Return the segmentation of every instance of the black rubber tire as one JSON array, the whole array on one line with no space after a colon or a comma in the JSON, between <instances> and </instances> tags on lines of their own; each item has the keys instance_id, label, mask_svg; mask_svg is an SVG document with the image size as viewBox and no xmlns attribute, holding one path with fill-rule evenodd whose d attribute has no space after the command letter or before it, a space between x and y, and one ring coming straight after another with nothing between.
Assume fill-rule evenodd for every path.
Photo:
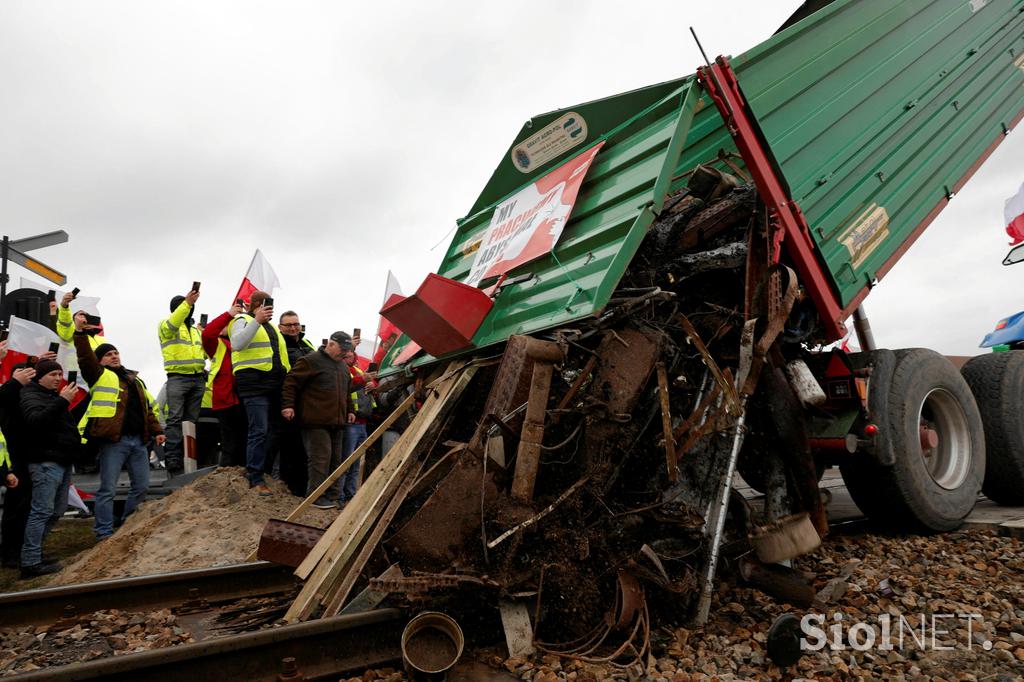
<instances>
[{"instance_id":1,"label":"black rubber tire","mask_svg":"<svg viewBox=\"0 0 1024 682\"><path fill-rule=\"evenodd\" d=\"M889 385L885 412L873 412L872 419L894 448L896 459L892 466L882 466L869 456L852 458L840 467L848 489L862 511L874 520L890 526L928 532L942 532L958 528L974 506L984 478L985 466L985 443L982 423L976 402L966 381L946 358L929 349L910 349L896 352L896 360ZM960 461L964 462L961 477L947 483L948 487L940 486L926 468L920 445L920 414L926 398L941 399L962 426L956 435L962 442ZM952 436L940 432L940 442L945 444Z\"/></svg>"},{"instance_id":2,"label":"black rubber tire","mask_svg":"<svg viewBox=\"0 0 1024 682\"><path fill-rule=\"evenodd\" d=\"M986 446L986 470L982 490L988 498L1001 505L1024 505L1024 419L1020 413L1024 403L1024 351L1009 351L978 356L968 361L961 371L977 402L984 427Z\"/></svg>"}]
</instances>

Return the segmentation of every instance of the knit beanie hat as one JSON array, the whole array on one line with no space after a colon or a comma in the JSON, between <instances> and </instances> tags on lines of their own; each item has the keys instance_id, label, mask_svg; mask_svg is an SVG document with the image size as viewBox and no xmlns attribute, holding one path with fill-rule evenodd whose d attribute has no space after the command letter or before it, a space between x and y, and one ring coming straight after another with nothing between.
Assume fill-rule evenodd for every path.
<instances>
[{"instance_id":1,"label":"knit beanie hat","mask_svg":"<svg viewBox=\"0 0 1024 682\"><path fill-rule=\"evenodd\" d=\"M33 380L37 382L44 376L56 370L63 370L60 364L52 360L40 360L35 364L36 374Z\"/></svg>"},{"instance_id":2,"label":"knit beanie hat","mask_svg":"<svg viewBox=\"0 0 1024 682\"><path fill-rule=\"evenodd\" d=\"M181 304L187 297L180 295L175 295L170 302L170 312L174 312Z\"/></svg>"},{"instance_id":3,"label":"knit beanie hat","mask_svg":"<svg viewBox=\"0 0 1024 682\"><path fill-rule=\"evenodd\" d=\"M117 349L113 344L107 343L102 343L95 349L95 353L98 360L102 360L105 355L109 352Z\"/></svg>"}]
</instances>

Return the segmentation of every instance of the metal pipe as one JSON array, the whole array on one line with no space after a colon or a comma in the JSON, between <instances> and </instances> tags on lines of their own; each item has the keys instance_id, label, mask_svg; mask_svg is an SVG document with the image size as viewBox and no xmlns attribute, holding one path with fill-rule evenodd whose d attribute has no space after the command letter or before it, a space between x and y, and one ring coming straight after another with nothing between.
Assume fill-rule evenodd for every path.
<instances>
[{"instance_id":1,"label":"metal pipe","mask_svg":"<svg viewBox=\"0 0 1024 682\"><path fill-rule=\"evenodd\" d=\"M741 410L736 422L732 446L723 482L721 487L714 532L710 551L703 580L702 590L695 618L696 626L703 626L707 621L709 614L713 589L713 585L726 517L732 483L739 452L742 444L745 419L746 396L743 396L740 406Z\"/></svg>"},{"instance_id":2,"label":"metal pipe","mask_svg":"<svg viewBox=\"0 0 1024 682\"><path fill-rule=\"evenodd\" d=\"M853 323L858 342L862 351L873 351L877 349L871 326L864 310L863 303L853 310Z\"/></svg>"}]
</instances>

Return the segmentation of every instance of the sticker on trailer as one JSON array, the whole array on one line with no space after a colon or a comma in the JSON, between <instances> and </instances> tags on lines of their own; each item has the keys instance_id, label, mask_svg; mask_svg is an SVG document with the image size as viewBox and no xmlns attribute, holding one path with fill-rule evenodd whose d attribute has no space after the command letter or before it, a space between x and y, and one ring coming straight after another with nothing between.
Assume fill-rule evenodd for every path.
<instances>
[{"instance_id":1,"label":"sticker on trailer","mask_svg":"<svg viewBox=\"0 0 1024 682\"><path fill-rule=\"evenodd\" d=\"M852 268L859 268L868 257L889 235L889 218L886 208L873 204L856 219L853 224L840 236L838 241L846 247L850 254Z\"/></svg>"},{"instance_id":2,"label":"sticker on trailer","mask_svg":"<svg viewBox=\"0 0 1024 682\"><path fill-rule=\"evenodd\" d=\"M583 143L587 138L588 129L585 120L577 112L569 112L516 145L511 152L511 159L516 169L523 173L531 173L549 161Z\"/></svg>"}]
</instances>

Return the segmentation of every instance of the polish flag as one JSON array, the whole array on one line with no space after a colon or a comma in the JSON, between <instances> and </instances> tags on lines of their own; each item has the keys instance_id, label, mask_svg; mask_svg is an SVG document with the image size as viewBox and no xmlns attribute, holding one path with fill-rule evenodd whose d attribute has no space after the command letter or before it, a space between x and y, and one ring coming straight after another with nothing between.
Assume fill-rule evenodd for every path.
<instances>
[{"instance_id":1,"label":"polish flag","mask_svg":"<svg viewBox=\"0 0 1024 682\"><path fill-rule=\"evenodd\" d=\"M374 342L373 361L379 365L385 354L381 344L392 336L400 336L401 332L395 324L380 315L378 326L377 337ZM390 269L387 276L386 286L381 309L386 308L404 298L399 282Z\"/></svg>"},{"instance_id":2,"label":"polish flag","mask_svg":"<svg viewBox=\"0 0 1024 682\"><path fill-rule=\"evenodd\" d=\"M73 408L86 394L87 386L79 370L76 351L72 345L65 342L54 332L47 327L12 315L9 322L9 336L7 340L7 353L0 368L0 377L5 381L9 379L15 365L27 361L29 357L37 357L48 351L51 343L59 344L56 361L61 365L65 378L71 369L78 373L77 383L80 389L78 394L71 404Z\"/></svg>"},{"instance_id":3,"label":"polish flag","mask_svg":"<svg viewBox=\"0 0 1024 682\"><path fill-rule=\"evenodd\" d=\"M248 304L252 294L257 291L264 291L272 295L275 288L280 287L280 283L276 274L259 249L257 249L234 300L241 299Z\"/></svg>"},{"instance_id":4,"label":"polish flag","mask_svg":"<svg viewBox=\"0 0 1024 682\"><path fill-rule=\"evenodd\" d=\"M1012 240L1010 246L1015 245L1024 241L1024 185L1023 183L1017 193L1013 196L1007 199L1004 205L1004 219L1006 226L1006 231Z\"/></svg>"}]
</instances>

